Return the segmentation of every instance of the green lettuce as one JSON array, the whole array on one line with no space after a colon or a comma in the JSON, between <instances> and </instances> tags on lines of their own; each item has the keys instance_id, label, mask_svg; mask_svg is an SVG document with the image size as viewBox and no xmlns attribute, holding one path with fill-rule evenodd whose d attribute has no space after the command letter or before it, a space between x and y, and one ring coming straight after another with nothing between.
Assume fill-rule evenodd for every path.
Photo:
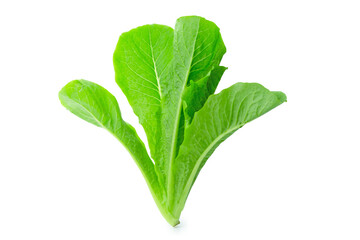
<instances>
[{"instance_id":1,"label":"green lettuce","mask_svg":"<svg viewBox=\"0 0 360 240\"><path fill-rule=\"evenodd\" d=\"M153 197L164 218L173 226L177 225L189 193L202 167L218 145L242 126L286 101L286 95L281 92L273 92L256 83L237 83L217 94L214 93L223 74L227 68L219 65L221 60L226 51L219 29L213 22L197 16L189 16L178 18L175 29L162 25L145 25L121 34L113 56L116 82L122 90L145 131L150 151L150 155L133 127L123 120L116 98L104 88L88 80L75 80L68 83L59 93L60 102L74 114L88 122L105 129L118 139L127 149L142 173Z\"/></svg>"}]
</instances>

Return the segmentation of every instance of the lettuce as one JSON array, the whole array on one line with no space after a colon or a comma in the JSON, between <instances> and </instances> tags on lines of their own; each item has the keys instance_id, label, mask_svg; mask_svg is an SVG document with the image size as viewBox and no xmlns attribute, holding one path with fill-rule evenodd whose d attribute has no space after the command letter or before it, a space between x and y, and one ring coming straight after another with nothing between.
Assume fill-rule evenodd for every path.
<instances>
[{"instance_id":1,"label":"lettuce","mask_svg":"<svg viewBox=\"0 0 360 240\"><path fill-rule=\"evenodd\" d=\"M286 101L286 95L281 92L273 92L256 83L237 83L217 94L214 93L226 67L220 66L220 62L226 51L219 29L214 23L196 16L179 17L174 30L167 26L154 24L139 27L122 34L119 39L113 57L116 81L133 109L145 131L150 151L150 155L133 127L123 120L117 101L113 95L101 86L85 80L75 80L68 83L59 93L60 102L74 114L88 122L105 129L118 139L127 149L142 173L153 197L164 218L173 226L177 225L189 193L201 169L216 147L237 130L249 122L262 115Z\"/></svg>"}]
</instances>

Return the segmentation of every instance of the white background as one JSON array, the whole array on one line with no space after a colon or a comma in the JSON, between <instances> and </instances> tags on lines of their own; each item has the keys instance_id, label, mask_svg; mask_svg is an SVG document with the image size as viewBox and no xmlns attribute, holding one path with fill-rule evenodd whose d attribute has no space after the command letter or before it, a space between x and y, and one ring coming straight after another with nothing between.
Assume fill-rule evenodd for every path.
<instances>
[{"instance_id":1,"label":"white background","mask_svg":"<svg viewBox=\"0 0 360 240\"><path fill-rule=\"evenodd\" d=\"M287 239L333 239L360 240L360 119L359 115L360 47L360 1L303 0L299 1L195 1L21 1L5 1L0 2L0 240L25 239L77 239L209 239ZM144 140L144 133L127 102L114 80L112 56L119 34L144 24L156 23L174 26L176 18L186 15L199 15L213 21L220 27L227 51L222 63L229 67L218 89L227 87L236 82L258 82L270 89L284 91L288 96L288 102L239 130L217 149L202 171L193 188L181 217L181 224L175 228L170 227L157 210L140 172L125 149L107 132L81 120L62 107L57 96L58 91L70 80L82 78L101 84L117 97L125 120L134 125Z\"/></svg>"}]
</instances>

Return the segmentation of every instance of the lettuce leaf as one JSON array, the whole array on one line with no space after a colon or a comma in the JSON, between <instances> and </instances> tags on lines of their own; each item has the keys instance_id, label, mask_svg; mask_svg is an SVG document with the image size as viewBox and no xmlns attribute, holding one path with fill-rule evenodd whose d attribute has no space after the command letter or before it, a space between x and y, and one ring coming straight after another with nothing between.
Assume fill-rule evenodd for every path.
<instances>
[{"instance_id":1,"label":"lettuce leaf","mask_svg":"<svg viewBox=\"0 0 360 240\"><path fill-rule=\"evenodd\" d=\"M286 95L281 92L273 92L256 83L237 83L215 95L213 95L223 74L227 68L219 65L226 50L219 28L212 22L198 16L187 16L178 19L174 29L167 26L154 24L142 26L121 34L113 56L116 82L122 90L145 131L150 151L150 156L134 128L123 120L115 97L105 89L94 83L84 80L74 80L63 87L59 94L60 101L69 110L82 119L107 130L125 146L143 174L152 195L160 211L166 220L173 226L177 225L189 193L202 167L219 144L241 127L286 101Z\"/></svg>"}]
</instances>

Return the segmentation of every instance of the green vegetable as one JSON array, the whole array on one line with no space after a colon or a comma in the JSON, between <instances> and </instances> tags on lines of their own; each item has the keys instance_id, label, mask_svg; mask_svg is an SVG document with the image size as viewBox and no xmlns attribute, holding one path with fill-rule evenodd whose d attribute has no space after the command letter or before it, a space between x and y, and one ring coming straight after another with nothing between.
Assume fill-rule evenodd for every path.
<instances>
[{"instance_id":1,"label":"green vegetable","mask_svg":"<svg viewBox=\"0 0 360 240\"><path fill-rule=\"evenodd\" d=\"M217 86L226 68L219 65L226 50L218 28L215 24L201 17L189 16L177 19L175 29L161 25L145 25L124 33L120 37L113 57L116 81L129 102L145 131L150 151L150 156L134 128L123 120L115 97L100 85L84 80L75 80L67 84L59 93L60 101L66 108L79 117L110 132L126 147L141 171L156 203L165 219L173 226L177 225L188 195L195 180L204 164L219 144L242 126L286 101L286 95L281 92L272 92L257 83L238 83L214 95Z\"/></svg>"}]
</instances>

